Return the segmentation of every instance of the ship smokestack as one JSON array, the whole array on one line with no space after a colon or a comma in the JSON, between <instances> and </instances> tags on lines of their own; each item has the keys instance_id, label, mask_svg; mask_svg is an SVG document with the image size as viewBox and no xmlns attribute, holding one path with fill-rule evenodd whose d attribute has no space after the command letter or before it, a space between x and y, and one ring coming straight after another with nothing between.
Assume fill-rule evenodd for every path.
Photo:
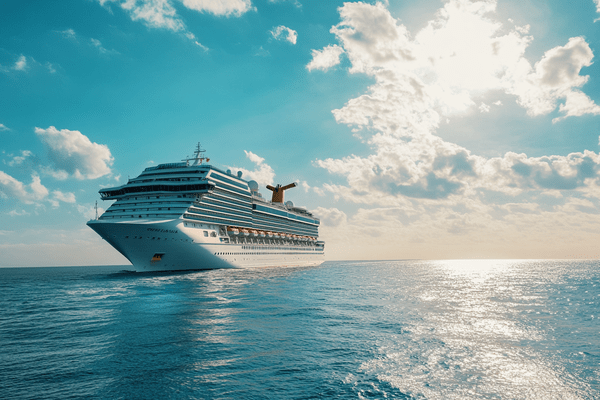
<instances>
[{"instance_id":1,"label":"ship smokestack","mask_svg":"<svg viewBox=\"0 0 600 400\"><path fill-rule=\"evenodd\" d=\"M297 182L296 184L295 182L282 187L279 183L275 186L277 187L270 186L272 185L268 185L265 187L273 192L272 198L272 202L275 203L279 203L283 204L284 202L284 191L286 190L297 186Z\"/></svg>"}]
</instances>

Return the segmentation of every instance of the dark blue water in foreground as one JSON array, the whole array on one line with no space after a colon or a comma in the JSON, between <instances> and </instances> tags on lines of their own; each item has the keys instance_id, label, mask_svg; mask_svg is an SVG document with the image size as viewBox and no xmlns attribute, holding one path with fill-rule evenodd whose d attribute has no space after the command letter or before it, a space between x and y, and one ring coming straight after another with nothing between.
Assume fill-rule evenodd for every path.
<instances>
[{"instance_id":1,"label":"dark blue water in foreground","mask_svg":"<svg viewBox=\"0 0 600 400\"><path fill-rule=\"evenodd\" d=\"M137 274L120 271L125 267L91 267L0 269L0 399L56 399L79 398L141 399L195 398L202 399L357 399L370 398L459 399L600 399L600 263L596 261L398 261L390 262L329 262L318 268L236 270L220 270L186 273Z\"/></svg>"}]
</instances>

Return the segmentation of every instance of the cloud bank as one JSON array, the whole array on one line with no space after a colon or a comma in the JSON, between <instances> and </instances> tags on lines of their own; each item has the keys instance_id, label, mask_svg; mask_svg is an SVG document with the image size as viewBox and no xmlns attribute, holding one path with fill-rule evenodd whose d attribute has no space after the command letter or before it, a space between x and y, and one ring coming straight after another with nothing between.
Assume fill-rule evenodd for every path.
<instances>
[{"instance_id":1,"label":"cloud bank","mask_svg":"<svg viewBox=\"0 0 600 400\"><path fill-rule=\"evenodd\" d=\"M542 215L563 215L565 209L589 210L597 207L600 182L600 155L588 150L563 156L530 157L512 152L493 158L478 156L462 146L446 141L436 134L441 122L471 112L489 112L492 107L480 101L484 95L507 94L532 117L558 112L552 123L588 114L600 115L600 108L581 90L590 77L581 74L582 68L592 64L593 52L584 37L572 37L563 45L548 50L533 66L524 55L533 38L528 35L528 27L504 26L495 20L496 1L450 0L423 29L413 35L382 4L346 3L339 8L340 23L330 28L338 43L313 52L312 61L305 67L309 70L326 70L339 63L339 56L344 53L350 63L349 73L368 75L376 80L362 96L349 100L342 108L332 111L336 121L347 125L373 148L370 155L317 160L314 164L345 179L345 184L324 184L323 189L338 199L373 207L361 210L343 223L356 224L352 229L381 223L380 214L387 215L386 221L395 224L394 231L408 225L414 228L437 225L444 232L456 235L493 226L505 228L520 225L507 212L514 209L529 216L524 220L540 222ZM571 196L549 210L542 209L543 198ZM490 100L496 106L501 107L503 102ZM511 208L510 203L521 204Z\"/></svg>"}]
</instances>

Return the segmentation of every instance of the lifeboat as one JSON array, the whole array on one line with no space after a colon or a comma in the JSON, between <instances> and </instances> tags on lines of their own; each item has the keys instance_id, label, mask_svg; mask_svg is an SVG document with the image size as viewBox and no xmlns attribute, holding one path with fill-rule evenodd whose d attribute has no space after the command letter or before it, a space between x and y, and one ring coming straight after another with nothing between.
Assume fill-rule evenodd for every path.
<instances>
[{"instance_id":1,"label":"lifeboat","mask_svg":"<svg viewBox=\"0 0 600 400\"><path fill-rule=\"evenodd\" d=\"M249 230L245 229L242 229L241 232L241 234L247 237L251 234L250 233Z\"/></svg>"},{"instance_id":2,"label":"lifeboat","mask_svg":"<svg viewBox=\"0 0 600 400\"><path fill-rule=\"evenodd\" d=\"M264 238L266 235L264 231L259 231L258 233L261 238Z\"/></svg>"},{"instance_id":3,"label":"lifeboat","mask_svg":"<svg viewBox=\"0 0 600 400\"><path fill-rule=\"evenodd\" d=\"M237 228L229 227L228 226L227 231L228 235L239 235L239 230Z\"/></svg>"},{"instance_id":4,"label":"lifeboat","mask_svg":"<svg viewBox=\"0 0 600 400\"><path fill-rule=\"evenodd\" d=\"M250 232L251 236L256 237L258 236L258 231L254 230L250 230Z\"/></svg>"},{"instance_id":5,"label":"lifeboat","mask_svg":"<svg viewBox=\"0 0 600 400\"><path fill-rule=\"evenodd\" d=\"M272 238L273 236L273 232L268 232L266 233L268 237L268 238Z\"/></svg>"}]
</instances>

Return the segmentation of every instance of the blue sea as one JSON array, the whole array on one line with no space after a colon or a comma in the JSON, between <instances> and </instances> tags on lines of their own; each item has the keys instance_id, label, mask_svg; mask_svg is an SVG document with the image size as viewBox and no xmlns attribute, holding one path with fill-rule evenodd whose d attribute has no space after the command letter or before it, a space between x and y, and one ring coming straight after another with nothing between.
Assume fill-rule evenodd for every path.
<instances>
[{"instance_id":1,"label":"blue sea","mask_svg":"<svg viewBox=\"0 0 600 400\"><path fill-rule=\"evenodd\" d=\"M600 261L457 260L443 261L327 262L318 267L285 269L280 268L159 273L126 272L127 266L22 268L0 268L0 399L600 399Z\"/></svg>"}]
</instances>

